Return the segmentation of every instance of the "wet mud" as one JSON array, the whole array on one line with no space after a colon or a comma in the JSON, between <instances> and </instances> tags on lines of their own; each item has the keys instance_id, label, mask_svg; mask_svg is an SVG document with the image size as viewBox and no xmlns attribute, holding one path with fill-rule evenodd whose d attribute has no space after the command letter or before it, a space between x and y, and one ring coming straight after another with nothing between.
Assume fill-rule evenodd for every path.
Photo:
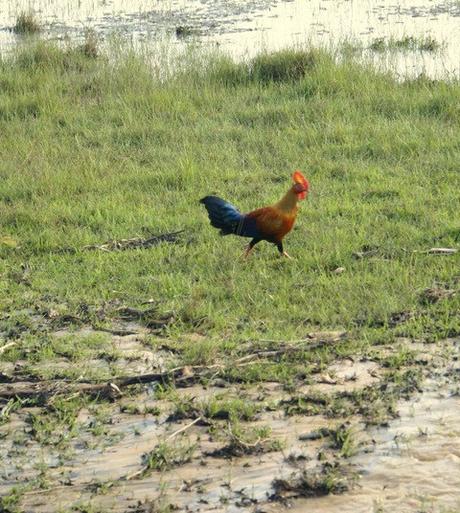
<instances>
[{"instance_id":1,"label":"wet mud","mask_svg":"<svg viewBox=\"0 0 460 513\"><path fill-rule=\"evenodd\" d=\"M263 382L252 385L210 380L186 383L168 396L160 383L137 386L108 401L82 403L76 410L76 416L53 425L51 421L68 410L61 404L76 399L72 396L49 398L46 404L12 406L10 401L1 403L3 421L0 427L0 496L11 496L13 490L20 490L18 502L22 512L48 512L91 507L97 511L215 511L238 512L307 511L402 512L459 510L460 451L459 340L453 339L436 344L411 343L403 338L398 344L410 344L424 372L423 383L389 408L392 413L385 421L369 421L367 407L375 390L384 392L393 385L385 381L386 371L384 360L400 346L380 346L375 354L355 359L336 359L321 371L313 373L309 382L292 390L278 382ZM145 327L126 320L139 333L123 336L110 335L110 342L116 349L112 363L123 374L164 368L174 364L178 354L163 349L156 351L146 347ZM93 329L81 326L72 336L86 337ZM238 421L227 407L236 403L242 412ZM57 339L68 336L66 328L53 333ZM244 409L245 403L255 406L250 412ZM63 359L58 365L71 365ZM351 402L348 407L339 401Z\"/></svg>"}]
</instances>

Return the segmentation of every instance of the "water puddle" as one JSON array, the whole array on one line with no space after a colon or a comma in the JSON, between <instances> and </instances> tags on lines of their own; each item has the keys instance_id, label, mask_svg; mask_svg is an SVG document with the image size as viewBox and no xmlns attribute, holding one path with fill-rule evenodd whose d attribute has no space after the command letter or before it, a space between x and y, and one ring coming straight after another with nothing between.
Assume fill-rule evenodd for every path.
<instances>
[{"instance_id":1,"label":"water puddle","mask_svg":"<svg viewBox=\"0 0 460 513\"><path fill-rule=\"evenodd\" d=\"M301 499L292 503L290 511L301 513L311 508L316 513L384 513L394 511L401 513L443 513L460 510L460 364L458 357L459 341L455 339L446 340L445 348L449 352L442 355L431 345L412 343L412 348L417 351L418 361L425 364L430 371L429 376L424 383L423 392L415 395L409 400L400 402L397 407L398 417L385 427L366 429L369 443L348 461L358 470L360 478L352 490L341 496L331 495L306 501ZM441 358L447 356L447 361L443 364Z\"/></svg>"},{"instance_id":2,"label":"water puddle","mask_svg":"<svg viewBox=\"0 0 460 513\"><path fill-rule=\"evenodd\" d=\"M400 417L391 423L387 429L373 430L367 433L373 440L368 452L352 458L352 463L357 466L362 477L352 491L342 496L332 496L296 502L290 511L299 513L311 508L316 513L352 513L383 512L414 513L422 511L434 513L460 510L460 396L457 389L439 387L437 383L432 383L429 389L412 400L401 404L398 408Z\"/></svg>"},{"instance_id":3,"label":"water puddle","mask_svg":"<svg viewBox=\"0 0 460 513\"><path fill-rule=\"evenodd\" d=\"M434 78L458 77L460 73L460 5L457 0L369 0L365 1L357 0L254 0L250 2L239 0L164 0L153 3L146 0L133 0L128 3L120 0L38 0L32 3L28 0L17 0L0 4L0 49L10 48L23 39L9 30L14 24L18 12L32 8L43 25L45 36L52 39L82 40L86 28L94 29L102 40L113 34L137 44L155 45L167 39L180 52L191 42L211 46L218 46L238 58L254 55L262 49L274 50L289 46L310 43L334 49L348 41L348 48L380 68L390 70L400 76L416 76L422 73Z\"/></svg>"}]
</instances>

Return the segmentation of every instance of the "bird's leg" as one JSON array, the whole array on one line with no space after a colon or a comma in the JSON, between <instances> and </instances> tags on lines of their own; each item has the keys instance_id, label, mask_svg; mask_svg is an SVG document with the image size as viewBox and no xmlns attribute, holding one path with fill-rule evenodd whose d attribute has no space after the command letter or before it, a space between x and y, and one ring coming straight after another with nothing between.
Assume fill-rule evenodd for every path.
<instances>
[{"instance_id":1,"label":"bird's leg","mask_svg":"<svg viewBox=\"0 0 460 513\"><path fill-rule=\"evenodd\" d=\"M245 247L245 250L243 254L242 253L242 258L247 258L250 254L252 251L253 247L249 244L248 243Z\"/></svg>"},{"instance_id":2,"label":"bird's leg","mask_svg":"<svg viewBox=\"0 0 460 513\"><path fill-rule=\"evenodd\" d=\"M278 250L280 254L280 257L285 257L289 259L293 259L292 258L286 251L284 251L282 242L278 242L277 245Z\"/></svg>"},{"instance_id":3,"label":"bird's leg","mask_svg":"<svg viewBox=\"0 0 460 513\"><path fill-rule=\"evenodd\" d=\"M246 245L245 251L242 256L243 258L247 258L250 254L252 251L254 247L261 239L259 239L253 238L247 246Z\"/></svg>"}]
</instances>

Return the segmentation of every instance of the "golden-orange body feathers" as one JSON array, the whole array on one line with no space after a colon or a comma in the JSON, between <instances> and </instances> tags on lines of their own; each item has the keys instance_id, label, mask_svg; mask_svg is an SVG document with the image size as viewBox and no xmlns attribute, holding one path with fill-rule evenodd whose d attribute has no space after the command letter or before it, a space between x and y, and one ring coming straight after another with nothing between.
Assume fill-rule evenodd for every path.
<instances>
[{"instance_id":1,"label":"golden-orange body feathers","mask_svg":"<svg viewBox=\"0 0 460 513\"><path fill-rule=\"evenodd\" d=\"M247 214L247 217L255 219L257 227L264 236L264 239L270 241L278 243L292 230L296 219L298 207L297 206L297 197L293 191L289 190L281 201L272 206L264 207L253 211Z\"/></svg>"}]
</instances>

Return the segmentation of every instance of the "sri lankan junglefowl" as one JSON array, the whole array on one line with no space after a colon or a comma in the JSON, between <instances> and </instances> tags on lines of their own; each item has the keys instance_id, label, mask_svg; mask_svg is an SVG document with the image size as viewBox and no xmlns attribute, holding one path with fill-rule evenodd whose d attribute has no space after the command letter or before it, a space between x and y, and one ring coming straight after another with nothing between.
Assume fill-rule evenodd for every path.
<instances>
[{"instance_id":1,"label":"sri lankan junglefowl","mask_svg":"<svg viewBox=\"0 0 460 513\"><path fill-rule=\"evenodd\" d=\"M263 240L275 244L281 256L290 258L283 247L283 239L292 229L296 219L298 208L297 204L299 200L305 199L309 190L309 183L300 171L295 171L292 176L294 183L280 201L270 206L265 207L243 214L234 206L226 201L216 196L206 196L200 200L207 210L211 225L216 228L220 229L220 235L226 235L233 234L244 237L248 237L252 239L247 246L243 255L245 259L251 252L256 244Z\"/></svg>"}]
</instances>

